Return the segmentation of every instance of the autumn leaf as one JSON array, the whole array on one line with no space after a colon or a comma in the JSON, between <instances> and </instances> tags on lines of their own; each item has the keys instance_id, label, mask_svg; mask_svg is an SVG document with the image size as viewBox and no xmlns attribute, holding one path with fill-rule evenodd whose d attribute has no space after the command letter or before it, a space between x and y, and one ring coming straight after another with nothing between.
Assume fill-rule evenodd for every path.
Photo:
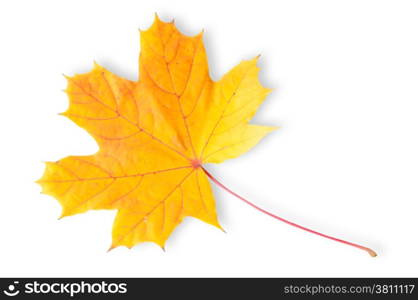
<instances>
[{"instance_id":1,"label":"autumn leaf","mask_svg":"<svg viewBox=\"0 0 418 300\"><path fill-rule=\"evenodd\" d=\"M258 80L257 58L242 62L216 83L209 76L207 59L201 33L191 38L180 33L173 23L164 23L157 16L152 26L147 31L141 31L141 52L139 62L140 80L135 82L123 79L95 63L93 70L88 73L68 78L67 92L70 102L69 108L63 114L92 135L101 148L96 154L88 156L70 156L55 162L48 162L43 177L39 180L44 192L56 198L61 204L63 217L81 213L95 209L118 209L113 228L112 247L123 245L129 247L141 242L150 241L162 246L176 226L187 216L195 217L219 228L214 199L207 177L201 166L206 163L218 163L245 153L275 127L248 124L250 120L269 92Z\"/></svg>"},{"instance_id":2,"label":"autumn leaf","mask_svg":"<svg viewBox=\"0 0 418 300\"><path fill-rule=\"evenodd\" d=\"M111 249L118 246L132 247L141 242L153 242L163 247L170 234L185 217L194 217L219 228L214 198L208 181L208 177L217 185L256 209L278 220L311 233L367 251L371 256L377 256L374 251L366 247L329 236L286 220L259 207L235 193L221 183L202 166L207 163L219 163L245 153L276 127L248 124L258 108L270 91L261 85L258 79L257 58L241 62L218 81L211 80L201 33L193 37L185 36L178 31L173 22L169 23L163 22L156 16L153 24L147 31L141 31L141 51L139 61L140 80L134 82L121 78L96 63L89 73L68 77L67 93L70 101L67 111L62 114L90 133L100 147L96 154L87 156L70 156L55 162L48 162L43 176L38 182L42 187L43 192L56 198L62 206L62 217L99 209L118 210L113 226Z\"/></svg>"}]
</instances>

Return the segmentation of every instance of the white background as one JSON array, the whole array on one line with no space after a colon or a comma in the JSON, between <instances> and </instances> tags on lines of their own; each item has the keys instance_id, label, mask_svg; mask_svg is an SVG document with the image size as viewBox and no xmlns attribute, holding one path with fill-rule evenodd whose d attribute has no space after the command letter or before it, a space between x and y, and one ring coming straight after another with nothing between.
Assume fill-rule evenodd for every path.
<instances>
[{"instance_id":1,"label":"white background","mask_svg":"<svg viewBox=\"0 0 418 300\"><path fill-rule=\"evenodd\" d=\"M0 276L418 276L417 210L418 206L418 1L310 1L293 0L285 1L155 1L72 1L2 1L0 5L0 99L1 103L0 192ZM96 211L57 220L61 210L57 201L40 193L40 187L33 182L43 173L43 161L52 161L70 155L89 155L98 149L88 134L58 113L66 109L65 81L61 74L72 74L90 71L94 60L115 73L132 80L136 79L139 44L138 28L146 29L153 21L155 11L167 22L174 17L179 28L186 34L197 34L203 27L212 78L217 79L242 59L248 59L260 53L261 79L265 86L275 88L255 117L254 123L282 126L241 158L207 167L229 187L261 206L289 219L323 232L369 246L378 252L378 258L371 258L363 251L333 242L293 228L260 213L218 188L214 187L221 222L228 234L196 220L188 219L170 236L165 253L154 244L143 244L132 249L118 248L108 253L114 211Z\"/></svg>"}]
</instances>

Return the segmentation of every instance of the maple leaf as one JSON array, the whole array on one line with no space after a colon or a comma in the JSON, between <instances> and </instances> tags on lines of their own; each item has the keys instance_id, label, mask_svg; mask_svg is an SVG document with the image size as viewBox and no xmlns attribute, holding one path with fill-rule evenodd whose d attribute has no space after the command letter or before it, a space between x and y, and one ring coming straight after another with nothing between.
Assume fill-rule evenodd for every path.
<instances>
[{"instance_id":1,"label":"maple leaf","mask_svg":"<svg viewBox=\"0 0 418 300\"><path fill-rule=\"evenodd\" d=\"M148 241L156 243L162 247L174 228L187 216L194 217L220 228L216 214L215 201L206 175L202 165L206 163L218 163L238 156L247 151L275 127L248 124L250 120L270 90L261 85L258 79L257 58L242 62L226 74L220 81L214 82L209 76L207 59L201 33L191 38L180 33L173 23L164 23L156 16L154 23L149 29L140 33L141 49L139 64L140 80L135 82L116 76L96 63L89 73L68 77L67 93L70 101L69 108L63 114L92 135L101 149L96 154L88 156L70 156L55 162L48 162L43 177L39 180L44 192L56 198L62 206L62 216L68 216L96 209L118 209L113 228L111 248L122 245L132 247L138 243Z\"/></svg>"},{"instance_id":2,"label":"maple leaf","mask_svg":"<svg viewBox=\"0 0 418 300\"><path fill-rule=\"evenodd\" d=\"M208 177L217 185L261 212L290 225L314 234L367 251L372 257L377 255L372 249L318 232L287 220L259 207L227 188L202 166L206 163L220 163L227 159L234 158L246 152L275 127L248 124L258 107L270 91L261 85L258 78L257 58L242 62L215 83L209 76L207 60L201 33L193 37L182 35L172 23L163 22L156 16L153 24L147 31L141 31L141 52L139 62L140 80L135 82L116 76L96 63L90 73L68 77L67 93L70 101L69 108L63 114L92 135L101 149L96 154L88 156L70 156L55 162L47 162L43 177L38 181L44 193L54 196L62 206L62 217L97 209L117 209L117 213L113 228L111 249L118 246L131 247L142 242L154 242L162 247L173 230L188 215L220 228L216 213L215 201L208 181Z\"/></svg>"}]
</instances>

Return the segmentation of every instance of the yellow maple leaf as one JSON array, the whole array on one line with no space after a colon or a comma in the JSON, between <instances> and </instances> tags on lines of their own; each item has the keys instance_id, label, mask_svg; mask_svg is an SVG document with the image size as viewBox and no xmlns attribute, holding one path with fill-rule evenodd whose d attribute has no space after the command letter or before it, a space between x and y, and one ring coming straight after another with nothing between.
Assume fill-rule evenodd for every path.
<instances>
[{"instance_id":1,"label":"yellow maple leaf","mask_svg":"<svg viewBox=\"0 0 418 300\"><path fill-rule=\"evenodd\" d=\"M97 64L89 73L68 77L69 108L63 114L90 133L101 148L96 154L88 156L70 156L55 162L48 162L43 177L39 180L44 192L56 198L62 206L62 216L68 216L94 209L118 209L113 228L111 248L122 245L132 247L138 243L148 241L156 243L162 247L173 230L185 217L192 216L219 228L214 200L208 180L202 165L206 163L220 163L227 159L236 157L247 151L275 127L248 124L250 120L270 90L259 84L257 58L241 62L216 83L209 77L207 59L202 39L202 33L192 38L181 34L173 23L164 23L156 16L154 23L147 31L141 31L141 52L139 62L140 80L135 82L118 77Z\"/></svg>"},{"instance_id":2,"label":"yellow maple leaf","mask_svg":"<svg viewBox=\"0 0 418 300\"><path fill-rule=\"evenodd\" d=\"M372 257L377 255L372 249L318 232L282 218L259 207L232 191L216 179L202 166L206 163L219 163L238 156L246 152L275 127L248 124L250 120L270 90L261 85L258 78L257 58L242 62L216 82L210 80L206 55L202 40L202 33L192 38L181 34L173 23L162 22L156 15L153 25L146 31L141 31L141 52L139 62L140 80L135 82L121 78L96 64L91 72L68 78L67 92L70 102L69 108L63 114L90 133L101 148L96 154L88 156L70 156L55 162L48 162L43 176L38 182L42 187L44 193L54 196L62 205L62 217L97 209L113 209L118 210L113 228L111 249L121 245L131 247L139 243L149 241L164 247L166 240L177 225L188 215L220 228L217 218L215 203L207 177L222 188L256 209L282 222L314 234L367 251Z\"/></svg>"}]
</instances>

